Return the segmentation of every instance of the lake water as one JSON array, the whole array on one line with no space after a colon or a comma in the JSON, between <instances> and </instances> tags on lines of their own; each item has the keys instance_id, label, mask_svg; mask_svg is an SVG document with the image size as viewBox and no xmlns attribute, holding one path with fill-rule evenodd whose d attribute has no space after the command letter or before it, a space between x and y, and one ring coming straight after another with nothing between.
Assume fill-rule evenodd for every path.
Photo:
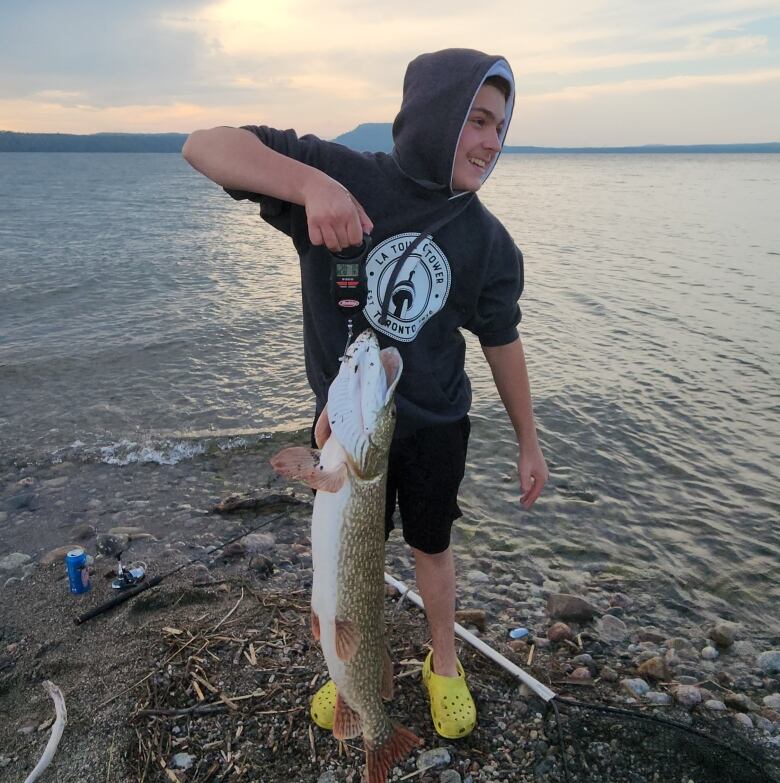
<instances>
[{"instance_id":1,"label":"lake water","mask_svg":"<svg viewBox=\"0 0 780 783\"><path fill-rule=\"evenodd\" d=\"M522 327L542 444L551 468L551 483L531 513L518 509L512 433L476 342L471 338L468 364L475 392L472 438L456 550L475 563L497 557L520 568L532 565L572 586L601 574L653 593L661 608L698 622L722 614L780 635L780 420L778 301L780 290L780 155L506 155L481 195L525 251L526 273ZM288 241L261 222L253 205L235 203L175 155L7 154L0 156L0 466L73 458L123 464L144 459L164 464L188 458L213 438L227 448L268 430L306 426L313 408L303 369L297 262Z\"/></svg>"}]
</instances>

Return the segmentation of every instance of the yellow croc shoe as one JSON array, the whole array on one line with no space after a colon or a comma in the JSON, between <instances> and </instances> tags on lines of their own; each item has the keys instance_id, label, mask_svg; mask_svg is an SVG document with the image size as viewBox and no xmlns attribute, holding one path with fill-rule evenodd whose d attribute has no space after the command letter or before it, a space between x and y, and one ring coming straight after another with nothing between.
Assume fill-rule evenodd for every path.
<instances>
[{"instance_id":1,"label":"yellow croc shoe","mask_svg":"<svg viewBox=\"0 0 780 783\"><path fill-rule=\"evenodd\" d=\"M466 683L464 671L459 661L457 663L458 677L438 676L432 669L432 650L425 659L422 672L422 680L427 690L430 702L430 710L435 730L441 736L448 739L455 739L467 736L472 732L476 724L476 707Z\"/></svg>"},{"instance_id":2,"label":"yellow croc shoe","mask_svg":"<svg viewBox=\"0 0 780 783\"><path fill-rule=\"evenodd\" d=\"M310 709L310 715L315 724L324 729L329 730L333 730L336 703L337 697L337 688L334 682L329 679L326 684L319 688L312 699Z\"/></svg>"}]
</instances>

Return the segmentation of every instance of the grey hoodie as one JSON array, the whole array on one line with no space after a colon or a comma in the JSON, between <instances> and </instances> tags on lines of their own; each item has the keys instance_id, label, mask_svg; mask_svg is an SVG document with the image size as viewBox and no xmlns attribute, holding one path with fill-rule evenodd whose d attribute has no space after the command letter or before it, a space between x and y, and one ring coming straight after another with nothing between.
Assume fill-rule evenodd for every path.
<instances>
[{"instance_id":1,"label":"grey hoodie","mask_svg":"<svg viewBox=\"0 0 780 783\"><path fill-rule=\"evenodd\" d=\"M395 395L398 409L397 439L422 427L458 421L469 411L472 391L464 369L465 343L459 329L471 330L484 346L499 346L516 340L520 311L517 303L523 287L522 255L500 222L470 193L459 194L452 191L452 174L455 151L473 99L488 75L503 75L513 87L506 109L505 135L515 95L511 70L503 58L463 49L452 49L417 57L407 68L401 109L393 125L393 154L356 152L337 144L263 126L244 126L270 148L319 169L344 185L361 203L374 224L373 247L366 262L369 285L368 305L354 323L355 336L369 325L377 332L381 346L395 345L403 355L404 371ZM304 208L258 194L227 190L233 198L259 202L263 219L292 238L301 264L306 372L320 411L324 406L330 381L335 377L346 339L346 323L330 298L328 250L310 244ZM389 290L393 269L411 242L437 224L442 226L424 239L404 261ZM382 319L383 303L388 320Z\"/></svg>"}]
</instances>

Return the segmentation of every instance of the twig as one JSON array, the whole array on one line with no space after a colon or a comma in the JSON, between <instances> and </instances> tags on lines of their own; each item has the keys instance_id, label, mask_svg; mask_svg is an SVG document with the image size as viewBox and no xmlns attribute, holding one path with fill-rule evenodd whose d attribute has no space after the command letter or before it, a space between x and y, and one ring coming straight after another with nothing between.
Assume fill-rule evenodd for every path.
<instances>
[{"instance_id":1,"label":"twig","mask_svg":"<svg viewBox=\"0 0 780 783\"><path fill-rule=\"evenodd\" d=\"M220 626L224 624L227 620L236 610L243 599L244 595L244 589L242 586L241 595L238 600L234 606L222 619L222 620L213 627L210 632L212 633L216 631Z\"/></svg>"},{"instance_id":2,"label":"twig","mask_svg":"<svg viewBox=\"0 0 780 783\"><path fill-rule=\"evenodd\" d=\"M47 680L42 685L54 702L56 717L51 733L43 754L33 770L25 779L25 783L33 783L37 780L52 761L65 728L67 721L67 712L64 697L59 687Z\"/></svg>"}]
</instances>

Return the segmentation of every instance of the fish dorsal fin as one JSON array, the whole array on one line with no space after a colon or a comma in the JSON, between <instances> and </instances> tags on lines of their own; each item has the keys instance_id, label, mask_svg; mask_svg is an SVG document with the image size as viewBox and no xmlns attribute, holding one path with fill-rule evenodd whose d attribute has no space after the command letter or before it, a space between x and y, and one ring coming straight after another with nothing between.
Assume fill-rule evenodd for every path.
<instances>
[{"instance_id":1,"label":"fish dorsal fin","mask_svg":"<svg viewBox=\"0 0 780 783\"><path fill-rule=\"evenodd\" d=\"M338 693L337 698L334 716L333 735L336 739L343 740L354 738L358 736L362 733L362 722L359 714L353 708L349 706L340 693Z\"/></svg>"},{"instance_id":2,"label":"fish dorsal fin","mask_svg":"<svg viewBox=\"0 0 780 783\"><path fill-rule=\"evenodd\" d=\"M286 478L297 479L304 482L314 489L332 493L338 492L347 480L348 476L346 466L343 462L327 471L320 462L320 451L303 447L291 447L278 452L271 460L271 465L275 471Z\"/></svg>"}]
</instances>

